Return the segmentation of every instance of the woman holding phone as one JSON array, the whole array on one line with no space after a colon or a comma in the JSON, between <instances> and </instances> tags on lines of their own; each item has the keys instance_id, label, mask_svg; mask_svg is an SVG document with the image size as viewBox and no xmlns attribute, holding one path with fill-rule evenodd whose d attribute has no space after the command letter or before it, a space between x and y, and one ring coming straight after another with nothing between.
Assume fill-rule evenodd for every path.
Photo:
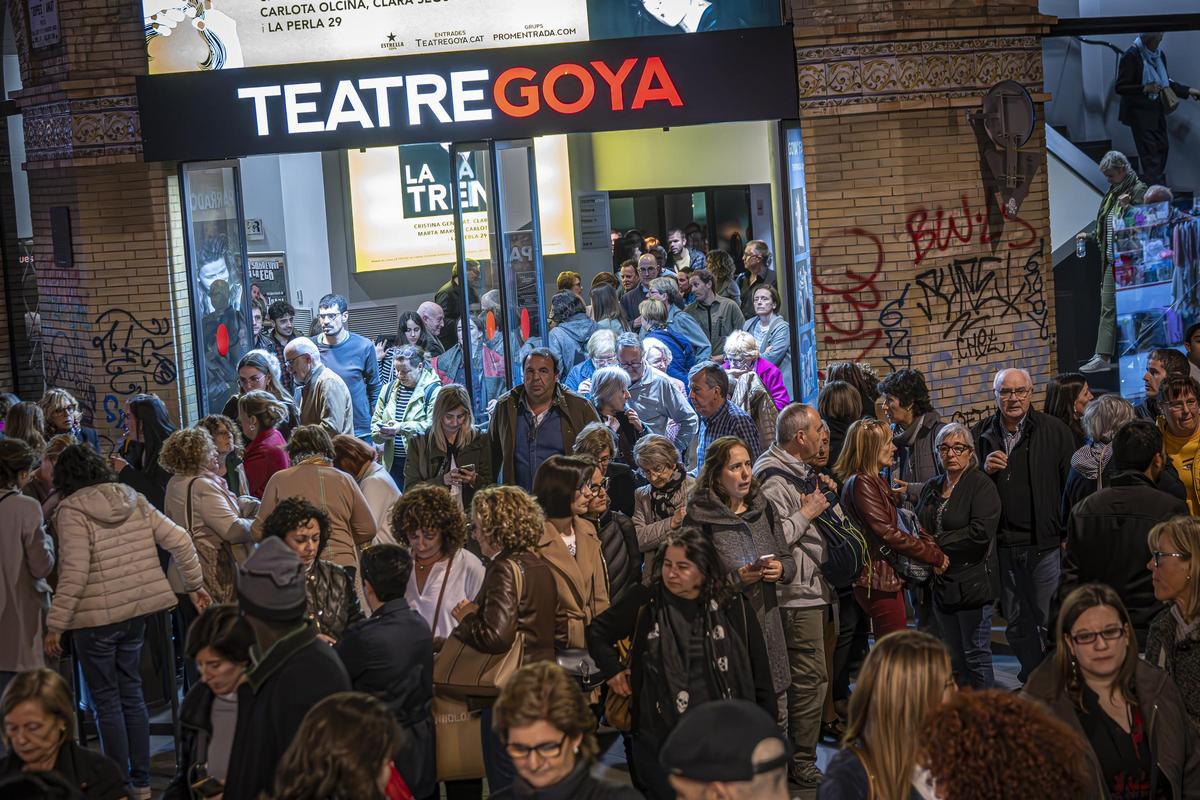
<instances>
[{"instance_id":1,"label":"woman holding phone","mask_svg":"<svg viewBox=\"0 0 1200 800\"><path fill-rule=\"evenodd\" d=\"M494 482L489 435L476 426L469 396L464 386L450 383L439 390L432 408L430 430L409 440L409 456L405 465L405 482L407 486L429 485L445 487L461 509L468 507L476 491Z\"/></svg>"},{"instance_id":2,"label":"woman holding phone","mask_svg":"<svg viewBox=\"0 0 1200 800\"><path fill-rule=\"evenodd\" d=\"M728 436L719 438L710 444L690 498L682 528L696 527L711 537L720 557L725 575L749 600L766 640L773 686L778 702L780 727L786 730L787 716L786 692L792 682L782 618L776 588L779 582L789 582L796 574L797 566L774 510L767 501L751 471L752 461L747 447L740 439Z\"/></svg>"},{"instance_id":3,"label":"woman holding phone","mask_svg":"<svg viewBox=\"0 0 1200 800\"><path fill-rule=\"evenodd\" d=\"M383 463L401 492L405 484L405 466L409 440L426 432L430 423L432 405L440 383L436 374L426 363L424 350L414 345L405 345L393 350L393 378L380 393L372 416L371 431L374 442L383 444Z\"/></svg>"}]
</instances>

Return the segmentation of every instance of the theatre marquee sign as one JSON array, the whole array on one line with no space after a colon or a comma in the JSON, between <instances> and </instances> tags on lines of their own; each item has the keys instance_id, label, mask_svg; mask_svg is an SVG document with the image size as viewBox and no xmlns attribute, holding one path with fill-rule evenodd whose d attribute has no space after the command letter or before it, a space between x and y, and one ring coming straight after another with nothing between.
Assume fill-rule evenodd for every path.
<instances>
[{"instance_id":1,"label":"theatre marquee sign","mask_svg":"<svg viewBox=\"0 0 1200 800\"><path fill-rule=\"evenodd\" d=\"M797 107L796 70L790 29L780 27L705 33L682 37L652 37L265 67L142 77L137 80L145 160L204 160L268 153L301 152L414 143L518 138L559 133L645 128L795 116Z\"/></svg>"}]
</instances>

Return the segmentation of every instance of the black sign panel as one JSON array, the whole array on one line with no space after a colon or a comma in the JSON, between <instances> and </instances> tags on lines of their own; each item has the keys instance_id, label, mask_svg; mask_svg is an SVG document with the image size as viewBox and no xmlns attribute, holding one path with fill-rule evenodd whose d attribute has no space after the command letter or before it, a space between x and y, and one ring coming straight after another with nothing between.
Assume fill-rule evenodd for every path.
<instances>
[{"instance_id":1,"label":"black sign panel","mask_svg":"<svg viewBox=\"0 0 1200 800\"><path fill-rule=\"evenodd\" d=\"M610 40L503 49L139 77L138 86L144 153L146 161L218 159L268 153L303 152L412 143L522 138L547 134L645 128L793 117L798 106L794 45L789 27L696 33L688 36Z\"/></svg>"}]
</instances>

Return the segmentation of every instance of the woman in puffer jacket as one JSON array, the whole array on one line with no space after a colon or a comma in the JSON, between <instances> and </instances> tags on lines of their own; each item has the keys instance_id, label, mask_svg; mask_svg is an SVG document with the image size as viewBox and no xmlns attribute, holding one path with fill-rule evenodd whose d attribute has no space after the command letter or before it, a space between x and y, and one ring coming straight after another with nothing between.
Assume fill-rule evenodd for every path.
<instances>
[{"instance_id":1,"label":"woman in puffer jacket","mask_svg":"<svg viewBox=\"0 0 1200 800\"><path fill-rule=\"evenodd\" d=\"M150 798L150 753L148 713L142 694L139 666L148 617L175 606L177 601L160 564L155 545L169 551L181 573L185 589L198 612L211 603L195 548L186 531L154 508L143 495L120 483L101 457L85 445L71 445L63 451L54 467L54 485L64 499L55 512L55 525L59 535L59 580L47 621L46 654L61 657L63 633L72 631L74 648L95 707L103 752L125 770L132 798Z\"/></svg>"}]
</instances>

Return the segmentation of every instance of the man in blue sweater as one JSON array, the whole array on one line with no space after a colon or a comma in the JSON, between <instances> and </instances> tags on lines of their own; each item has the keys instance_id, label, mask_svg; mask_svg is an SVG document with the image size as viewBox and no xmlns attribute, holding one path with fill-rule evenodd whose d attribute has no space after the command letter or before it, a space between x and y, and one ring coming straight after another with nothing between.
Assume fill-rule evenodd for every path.
<instances>
[{"instance_id":1,"label":"man in blue sweater","mask_svg":"<svg viewBox=\"0 0 1200 800\"><path fill-rule=\"evenodd\" d=\"M380 390L380 379L373 341L347 330L348 306L346 298L336 294L327 294L318 303L318 315L322 328L322 335L317 337L322 363L340 377L350 391L353 414L354 435L371 443L371 418Z\"/></svg>"}]
</instances>

